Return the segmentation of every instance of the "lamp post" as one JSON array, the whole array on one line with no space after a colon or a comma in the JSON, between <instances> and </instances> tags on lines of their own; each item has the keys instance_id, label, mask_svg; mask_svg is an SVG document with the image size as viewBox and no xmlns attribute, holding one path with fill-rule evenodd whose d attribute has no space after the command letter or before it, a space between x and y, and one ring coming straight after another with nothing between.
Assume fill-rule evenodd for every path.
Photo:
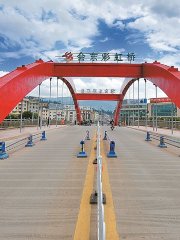
<instances>
[{"instance_id":1,"label":"lamp post","mask_svg":"<svg viewBox=\"0 0 180 240\"><path fill-rule=\"evenodd\" d=\"M56 110L56 128L57 126L57 110L58 98L58 77L57 79L57 97Z\"/></svg>"},{"instance_id":2,"label":"lamp post","mask_svg":"<svg viewBox=\"0 0 180 240\"><path fill-rule=\"evenodd\" d=\"M157 85L155 85L156 91L156 132L157 130Z\"/></svg>"},{"instance_id":3,"label":"lamp post","mask_svg":"<svg viewBox=\"0 0 180 240\"><path fill-rule=\"evenodd\" d=\"M39 84L39 93L38 106L38 118L37 125L37 129L38 131L40 121L38 120L40 120L39 115L40 106L39 108L40 102L40 88L41 84Z\"/></svg>"},{"instance_id":4,"label":"lamp post","mask_svg":"<svg viewBox=\"0 0 180 240\"><path fill-rule=\"evenodd\" d=\"M50 115L50 110L51 96L51 82L52 78L50 78L50 92L49 105L49 114L48 123L50 129L51 116Z\"/></svg>"},{"instance_id":5,"label":"lamp post","mask_svg":"<svg viewBox=\"0 0 180 240\"><path fill-rule=\"evenodd\" d=\"M145 126L147 130L147 105L146 92L146 79L144 79L145 83L145 98L146 108L145 113L146 117L146 121Z\"/></svg>"},{"instance_id":6,"label":"lamp post","mask_svg":"<svg viewBox=\"0 0 180 240\"><path fill-rule=\"evenodd\" d=\"M173 133L173 103L172 101L171 108L171 124L172 126L171 125L172 135Z\"/></svg>"},{"instance_id":7,"label":"lamp post","mask_svg":"<svg viewBox=\"0 0 180 240\"><path fill-rule=\"evenodd\" d=\"M133 83L133 105L134 103L134 81ZM134 125L134 109L133 110L133 127ZM134 104L133 107L134 108Z\"/></svg>"},{"instance_id":8,"label":"lamp post","mask_svg":"<svg viewBox=\"0 0 180 240\"><path fill-rule=\"evenodd\" d=\"M62 126L62 122L63 112L63 91L64 81L62 84L62 113L61 120L61 124Z\"/></svg>"},{"instance_id":9,"label":"lamp post","mask_svg":"<svg viewBox=\"0 0 180 240\"><path fill-rule=\"evenodd\" d=\"M41 112L40 125L40 130L42 127L42 115L43 107L42 109L43 99L41 97Z\"/></svg>"},{"instance_id":10,"label":"lamp post","mask_svg":"<svg viewBox=\"0 0 180 240\"><path fill-rule=\"evenodd\" d=\"M23 99L21 102L21 114L20 127L20 132L21 134L22 126L22 119L23 105Z\"/></svg>"},{"instance_id":11,"label":"lamp post","mask_svg":"<svg viewBox=\"0 0 180 240\"><path fill-rule=\"evenodd\" d=\"M139 127L139 78L138 80L138 129Z\"/></svg>"},{"instance_id":12,"label":"lamp post","mask_svg":"<svg viewBox=\"0 0 180 240\"><path fill-rule=\"evenodd\" d=\"M154 104L152 104L153 108L153 132L154 130Z\"/></svg>"}]
</instances>

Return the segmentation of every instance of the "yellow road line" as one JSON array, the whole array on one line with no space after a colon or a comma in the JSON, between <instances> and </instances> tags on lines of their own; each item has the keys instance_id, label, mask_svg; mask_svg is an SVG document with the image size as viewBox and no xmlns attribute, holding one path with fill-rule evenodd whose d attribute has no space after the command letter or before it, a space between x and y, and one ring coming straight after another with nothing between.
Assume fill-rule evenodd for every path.
<instances>
[{"instance_id":1,"label":"yellow road line","mask_svg":"<svg viewBox=\"0 0 180 240\"><path fill-rule=\"evenodd\" d=\"M103 193L106 194L106 203L104 206L104 215L106 227L106 240L119 240L119 236L116 229L116 222L114 208L112 194L110 185L109 178L108 170L106 160L107 157L105 155L103 145L103 140L101 140L101 152L103 168L102 175L102 183Z\"/></svg>"},{"instance_id":2,"label":"yellow road line","mask_svg":"<svg viewBox=\"0 0 180 240\"><path fill-rule=\"evenodd\" d=\"M87 172L84 185L81 201L80 206L78 218L77 222L74 236L74 240L89 240L90 230L91 210L90 197L93 192L93 186L94 172L94 168L93 161L95 158L95 153L94 148L95 146L96 134L95 134L92 147L88 165Z\"/></svg>"}]
</instances>

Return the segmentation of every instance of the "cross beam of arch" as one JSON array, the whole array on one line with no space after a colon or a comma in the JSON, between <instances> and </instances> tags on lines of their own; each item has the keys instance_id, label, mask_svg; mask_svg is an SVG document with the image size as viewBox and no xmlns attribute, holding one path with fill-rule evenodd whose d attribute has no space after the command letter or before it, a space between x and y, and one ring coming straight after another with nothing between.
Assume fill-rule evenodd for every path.
<instances>
[{"instance_id":1,"label":"cross beam of arch","mask_svg":"<svg viewBox=\"0 0 180 240\"><path fill-rule=\"evenodd\" d=\"M78 121L82 120L81 119L80 111L78 101L85 97L90 100L111 100L116 97L109 96L99 96L94 94L93 96L83 95L76 93L72 80L68 80L68 77L122 77L129 78L129 81L124 82L120 94L116 96L117 105L115 113L115 123L117 124L120 109L126 92L133 82L140 78L144 78L150 81L166 93L166 94L179 109L180 107L180 96L179 92L180 88L180 73L177 68L167 66L156 61L153 63L139 63L141 64L115 63L55 63L52 61L44 62L40 59L33 63L20 67L8 74L0 78L0 124L4 119L25 96L45 80L51 77L57 77L65 82L71 93L75 105Z\"/></svg>"}]
</instances>

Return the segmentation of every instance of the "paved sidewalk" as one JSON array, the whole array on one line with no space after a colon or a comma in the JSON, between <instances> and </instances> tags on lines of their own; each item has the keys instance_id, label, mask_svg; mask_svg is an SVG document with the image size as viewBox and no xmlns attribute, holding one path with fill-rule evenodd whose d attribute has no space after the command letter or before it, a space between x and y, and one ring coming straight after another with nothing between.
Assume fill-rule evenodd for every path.
<instances>
[{"instance_id":1,"label":"paved sidewalk","mask_svg":"<svg viewBox=\"0 0 180 240\"><path fill-rule=\"evenodd\" d=\"M139 126L139 129L138 126L126 126L129 128L135 129L141 131L148 132L158 135L162 135L166 137L169 137L174 138L180 140L180 131L176 130L173 130L173 134L172 135L172 131L171 129L157 128L157 132L155 127L153 132L153 128L151 127Z\"/></svg>"},{"instance_id":2,"label":"paved sidewalk","mask_svg":"<svg viewBox=\"0 0 180 240\"><path fill-rule=\"evenodd\" d=\"M57 128L56 125L52 125L49 127L45 127L43 126L40 130L40 126L37 130L37 126L33 127L23 127L21 131L21 133L20 134L20 129L18 128L14 129L0 130L0 141L6 141L10 140L24 137L34 133L36 133L44 131L50 131L56 129L62 128L68 126L66 125L57 125Z\"/></svg>"}]
</instances>

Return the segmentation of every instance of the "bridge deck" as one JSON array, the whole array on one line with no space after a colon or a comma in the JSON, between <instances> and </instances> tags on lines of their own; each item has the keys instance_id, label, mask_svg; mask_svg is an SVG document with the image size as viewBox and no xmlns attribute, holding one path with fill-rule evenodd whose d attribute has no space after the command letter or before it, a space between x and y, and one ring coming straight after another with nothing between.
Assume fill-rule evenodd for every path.
<instances>
[{"instance_id":1,"label":"bridge deck","mask_svg":"<svg viewBox=\"0 0 180 240\"><path fill-rule=\"evenodd\" d=\"M91 183L85 182L90 175L95 173L91 170L95 168L91 163L95 156L94 141L95 131L96 127L72 126L48 131L46 134L48 141L37 141L34 147L27 148L23 147L20 149L11 151L9 159L0 161L0 239L74 239L75 230L77 230L80 213L82 210L82 196L85 190L86 185L92 189L95 184L95 180ZM102 141L102 152L104 169L102 178L103 178L104 193L107 195L107 203L105 206L105 217L107 233L107 239L126 239L130 240L149 239L157 239L170 240L178 239L180 235L180 189L179 185L180 177L180 161L179 156L180 150L169 146L166 150L157 147L158 142L154 140L150 142L143 141L147 135L143 132L123 127L116 127L114 131L110 131L109 127L103 126L101 129L102 136L106 129L116 144L116 149L117 159L106 158L105 156L109 150L109 146L108 141ZM80 239L96 239L97 235L96 220L96 205L90 205L91 211L87 211L85 219L79 219L85 221L89 218L88 214L90 214L90 225L86 232L90 234ZM80 141L84 137L86 130L90 131L90 141L86 141L85 148L88 158L81 159L76 157L80 149ZM113 237L115 226L117 231L117 236ZM90 166L91 171L87 172Z\"/></svg>"}]
</instances>

